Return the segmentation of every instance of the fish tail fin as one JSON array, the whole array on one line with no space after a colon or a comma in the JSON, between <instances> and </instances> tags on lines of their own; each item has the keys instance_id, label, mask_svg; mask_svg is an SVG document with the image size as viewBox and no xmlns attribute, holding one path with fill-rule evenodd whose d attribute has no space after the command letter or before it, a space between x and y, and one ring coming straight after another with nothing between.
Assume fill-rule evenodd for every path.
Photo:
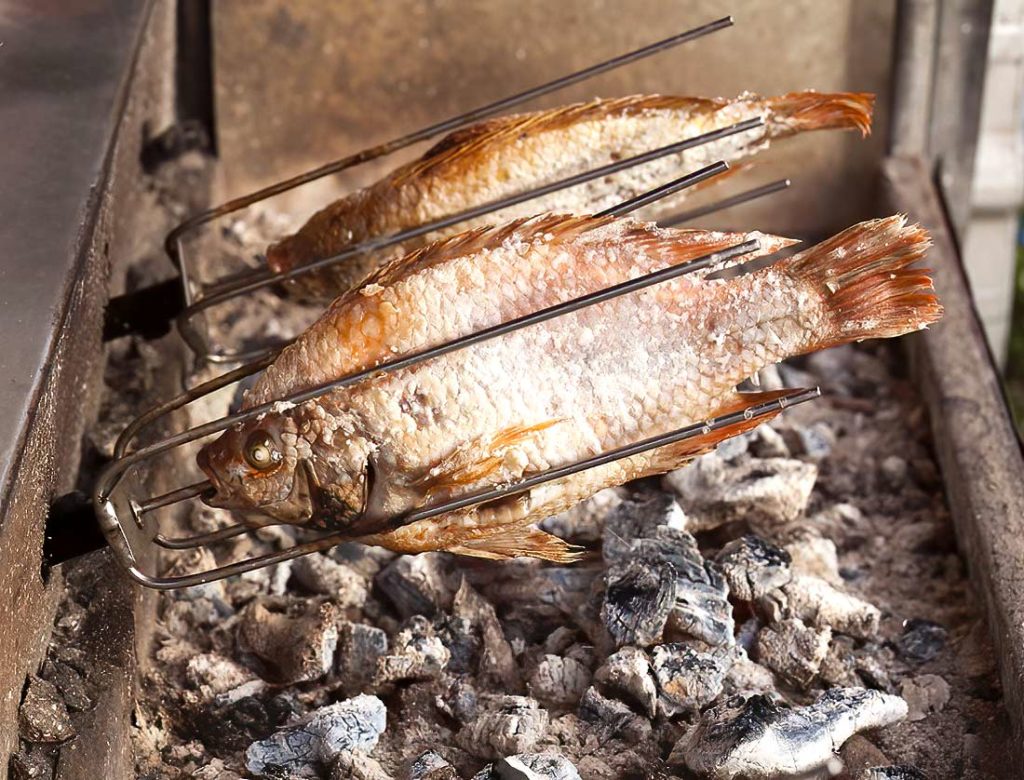
<instances>
[{"instance_id":1,"label":"fish tail fin","mask_svg":"<svg viewBox=\"0 0 1024 780\"><path fill-rule=\"evenodd\" d=\"M774 137L788 136L800 131L822 129L857 129L865 137L870 134L875 95L871 93L842 92L838 93L821 93L814 91L802 91L766 99L771 112L767 119L769 136Z\"/></svg>"},{"instance_id":2,"label":"fish tail fin","mask_svg":"<svg viewBox=\"0 0 1024 780\"><path fill-rule=\"evenodd\" d=\"M457 544L446 548L448 552L494 560L503 560L521 557L530 557L558 563L574 563L584 554L584 550L561 539L538 529L527 526L517 526L503 529L474 538L463 539Z\"/></svg>"},{"instance_id":3,"label":"fish tail fin","mask_svg":"<svg viewBox=\"0 0 1024 780\"><path fill-rule=\"evenodd\" d=\"M918 225L908 225L904 214L862 222L813 247L781 262L782 269L791 277L811 286L821 296L830 315L831 327L812 348L819 349L864 339L895 337L924 328L940 319L943 310L935 294L929 270L908 267L923 257L931 243L928 233Z\"/></svg>"}]
</instances>

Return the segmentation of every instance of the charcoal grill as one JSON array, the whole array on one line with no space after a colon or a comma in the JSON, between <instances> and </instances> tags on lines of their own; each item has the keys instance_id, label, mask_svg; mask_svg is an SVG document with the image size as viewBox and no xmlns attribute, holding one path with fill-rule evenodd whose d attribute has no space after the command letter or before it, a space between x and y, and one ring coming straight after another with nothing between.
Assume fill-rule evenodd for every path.
<instances>
[{"instance_id":1,"label":"charcoal grill","mask_svg":"<svg viewBox=\"0 0 1024 780\"><path fill-rule=\"evenodd\" d=\"M81 480L77 445L101 394L102 339L131 332L160 337L180 311L187 343L200 359L213 363L266 358L267 352L240 354L214 349L195 322L225 294L263 280L249 275L211 287L195 284L186 232L249 204L250 198L232 201L172 231L167 245L181 275L155 283L130 281L136 295L120 297L133 260L151 251L184 214L167 215L146 190L148 175L165 159L189 150L211 155L218 150L212 99L209 10L205 3L183 1L178 8L173 3L115 4L104 11L62 11L62 35L41 48L32 36L45 27L44 11L15 20L22 27L5 36L5 49L33 63L31 48L20 41L33 41L55 75L76 68L98 104L88 127L63 121L57 104L53 114L24 112L3 127L20 128L4 159L49 160L52 166L38 178L51 186L34 199L9 190L1 194L38 246L18 242L4 280L6 333L25 332L26 339L7 339L3 361L14 377L2 433L3 492L0 498L0 579L5 623L0 642L3 723L13 723L23 678L40 660L60 585L41 558L40 545L47 519L75 523L85 534L95 527L90 506L68 496L71 488L90 486L96 466L86 462ZM927 399L958 534L995 635L1006 698L1020 743L1024 745L1024 602L1016 576L1024 567L1018 524L1024 515L1021 454L958 262L955 235L944 213L955 193L940 193L905 127L926 111L918 77L933 53L911 45L915 3L900 3L892 146L902 153L881 164L884 203L922 222L937 240L931 258L947 315L943 328L910 342L917 380ZM148 602L119 585L111 587L108 614L116 645L125 649L126 668L91 716L98 744L82 739L61 758L58 777L80 777L83 769L113 778L131 775L125 713L131 708L131 641L145 648ZM718 208L731 207L784 187L779 181L717 203ZM365 154L283 183L301 184L372 156ZM633 52L634 60L694 37L693 31ZM156 397L169 397L180 389L178 372L171 372ZM192 198L200 209L209 202L208 182L201 176ZM0 761L4 767L17 729L4 729ZM414 135L370 151L387 152L430 135ZM94 154L82 166L74 153L80 143ZM67 41L75 41L75 68L66 62ZM39 135L20 131L27 121L38 121ZM442 123L429 128L431 136L459 125ZM468 122L485 115L474 111L450 122ZM116 46L96 33L116 30ZM501 112L513 104L502 100L486 109ZM34 87L52 95L58 80ZM5 243L22 235L8 225ZM704 28L705 33L728 26L721 20ZM142 554L138 566L153 565L152 555ZM682 217L705 216L709 210L700 208ZM97 41L87 52L79 45L84 39ZM46 274L24 274L34 264Z\"/></svg>"}]
</instances>

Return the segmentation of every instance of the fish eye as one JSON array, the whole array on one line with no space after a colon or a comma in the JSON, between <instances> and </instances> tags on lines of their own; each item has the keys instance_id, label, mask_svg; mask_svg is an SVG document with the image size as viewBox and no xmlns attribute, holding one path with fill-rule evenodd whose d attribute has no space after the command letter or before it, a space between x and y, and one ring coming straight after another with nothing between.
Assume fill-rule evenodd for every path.
<instances>
[{"instance_id":1,"label":"fish eye","mask_svg":"<svg viewBox=\"0 0 1024 780\"><path fill-rule=\"evenodd\" d=\"M244 451L245 460L253 468L259 470L265 470L280 463L283 457L274 440L264 431L254 431L246 441Z\"/></svg>"}]
</instances>

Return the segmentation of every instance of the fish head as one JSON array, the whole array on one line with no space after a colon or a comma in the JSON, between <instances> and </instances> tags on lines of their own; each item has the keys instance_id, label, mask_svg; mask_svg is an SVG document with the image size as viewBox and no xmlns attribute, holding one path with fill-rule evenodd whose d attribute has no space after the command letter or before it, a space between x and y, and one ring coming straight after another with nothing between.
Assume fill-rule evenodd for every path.
<instances>
[{"instance_id":1,"label":"fish head","mask_svg":"<svg viewBox=\"0 0 1024 780\"><path fill-rule=\"evenodd\" d=\"M300 465L299 440L293 422L285 416L267 415L243 423L227 430L218 438L203 447L197 455L197 463L215 488L215 493L203 499L209 506L244 511L256 511L284 523L304 523L313 515L313 501Z\"/></svg>"}]
</instances>

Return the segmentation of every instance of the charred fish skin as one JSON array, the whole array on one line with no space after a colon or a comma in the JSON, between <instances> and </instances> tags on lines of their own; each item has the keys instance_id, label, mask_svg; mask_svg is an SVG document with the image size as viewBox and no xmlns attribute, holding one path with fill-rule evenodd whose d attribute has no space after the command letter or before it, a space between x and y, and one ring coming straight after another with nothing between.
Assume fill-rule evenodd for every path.
<instances>
[{"instance_id":1,"label":"charred fish skin","mask_svg":"<svg viewBox=\"0 0 1024 780\"><path fill-rule=\"evenodd\" d=\"M926 273L909 268L928 247L928 235L899 216L857 225L827 241L759 271L731 279L685 277L585 309L326 396L230 432L209 447L203 461L225 505L263 503L263 511L294 515L293 495L306 496L287 464L310 461L317 481L357 516L383 519L443 498L510 481L764 400L764 394L736 394L735 384L764 366L809 351L861 339L901 335L935 322L942 313ZM257 403L309 384L303 373L343 370L343 364L386 359L392 346L407 352L410 343L433 341L428 323L387 318L432 288L448 290L439 311L446 331L475 330L481 320L505 319L536 309L540 268L551 268L572 291L599 288L671 263L686 241L672 240L676 234L626 220L607 222L565 218L564 225L529 221L552 239L536 245L524 240L524 225L479 234L480 247L463 237L468 252L450 257L448 241L384 269L363 289L343 298L259 379L248 403ZM722 438L722 433L678 447L665 448L542 486L513 500L413 524L389 533L371 533L363 540L405 552L444 549L487 557L527 555L563 560L572 555L565 546L527 525L564 509L600 489L679 466ZM230 480L220 476L249 457L243 443L266 441L268 425L277 426L282 468ZM521 254L505 253L486 277L478 273L498 248L522 245ZM277 481L276 501L267 501L269 481ZM478 301L479 288L496 291Z\"/></svg>"},{"instance_id":2,"label":"charred fish skin","mask_svg":"<svg viewBox=\"0 0 1024 780\"><path fill-rule=\"evenodd\" d=\"M300 230L267 249L268 267L279 273L331 256L368 238L387 235L576 174L754 117L764 117L764 126L482 217L405 244L401 251L409 251L438 237L543 212L595 213L665 182L682 171L695 170L717 160L737 161L768 147L769 141L809 130L843 128L869 133L874 96L866 93L821 93L806 91L770 98L747 94L731 99L640 95L615 99L604 99L485 121L449 135L415 162L403 166L375 184L334 202L312 216ZM352 257L338 265L299 277L288 284L296 295L317 300L330 300L358 283L395 253L379 252Z\"/></svg>"}]
</instances>

